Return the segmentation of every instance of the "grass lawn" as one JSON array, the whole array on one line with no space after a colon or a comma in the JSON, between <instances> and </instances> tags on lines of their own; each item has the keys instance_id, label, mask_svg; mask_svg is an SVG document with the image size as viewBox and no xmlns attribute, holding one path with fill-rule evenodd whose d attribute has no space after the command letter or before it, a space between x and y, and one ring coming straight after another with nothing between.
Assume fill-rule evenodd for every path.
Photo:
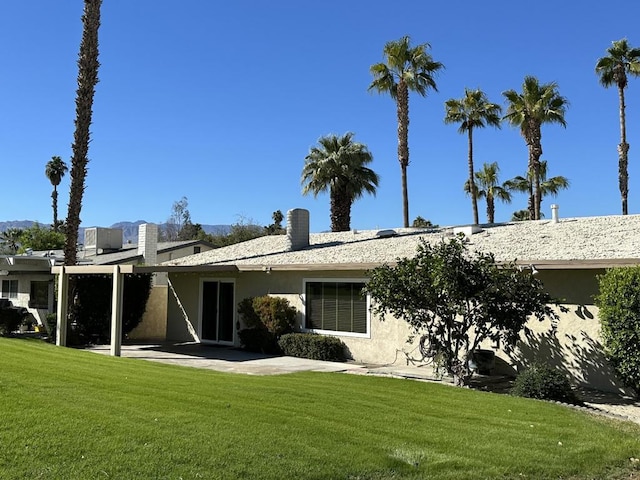
<instances>
[{"instance_id":1,"label":"grass lawn","mask_svg":"<svg viewBox=\"0 0 640 480\"><path fill-rule=\"evenodd\" d=\"M640 458L640 425L599 418L555 404L407 380L340 374L306 373L261 377L229 374L173 366L139 360L109 357L28 340L0 338L0 478L5 479L341 479L453 479L522 478L539 479L636 478L640 469L630 458Z\"/></svg>"}]
</instances>

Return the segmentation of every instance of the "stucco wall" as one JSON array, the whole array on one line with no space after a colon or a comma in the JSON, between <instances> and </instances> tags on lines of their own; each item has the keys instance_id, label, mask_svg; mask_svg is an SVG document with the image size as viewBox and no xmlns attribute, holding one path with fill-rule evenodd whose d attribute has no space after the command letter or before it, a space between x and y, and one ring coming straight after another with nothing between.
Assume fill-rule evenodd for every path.
<instances>
[{"instance_id":1,"label":"stucco wall","mask_svg":"<svg viewBox=\"0 0 640 480\"><path fill-rule=\"evenodd\" d=\"M571 377L573 383L610 391L622 390L604 356L600 339L600 328L597 309L593 304L593 297L598 291L596 276L604 271L586 270L549 270L540 272L538 277L552 296L560 300L567 309L566 313L559 312L560 319L556 322L531 320L527 325L531 333L523 336L514 353L509 354L493 345L484 345L497 351L498 365L497 373L514 373L536 360L546 362L558 368ZM373 317L370 321L370 335L366 338L340 335L341 340L345 343L353 360L364 363L384 365L394 364L400 366L420 364L421 357L417 349L417 340L412 343L407 343L410 332L405 322L389 317L384 321ZM341 278L364 279L364 272L282 272L274 271L268 274L264 272L243 272L235 275L236 303L247 297L268 294L286 298L298 311L298 327L303 326L303 280L313 278ZM170 275L170 279L189 319L197 331L200 276L192 275ZM181 341L193 340L186 325L186 319L170 291L166 339ZM230 278L222 273L219 277Z\"/></svg>"},{"instance_id":2,"label":"stucco wall","mask_svg":"<svg viewBox=\"0 0 640 480\"><path fill-rule=\"evenodd\" d=\"M167 285L154 286L151 291L141 323L133 330L129 334L129 339L134 340L162 341L166 339L167 321Z\"/></svg>"}]
</instances>

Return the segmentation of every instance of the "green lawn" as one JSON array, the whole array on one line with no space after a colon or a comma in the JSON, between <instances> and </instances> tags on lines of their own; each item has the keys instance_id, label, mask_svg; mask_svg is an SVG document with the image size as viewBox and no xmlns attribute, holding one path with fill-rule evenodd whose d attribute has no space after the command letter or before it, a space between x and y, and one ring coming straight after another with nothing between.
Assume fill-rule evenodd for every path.
<instances>
[{"instance_id":1,"label":"green lawn","mask_svg":"<svg viewBox=\"0 0 640 480\"><path fill-rule=\"evenodd\" d=\"M607 420L554 404L413 381L342 374L306 373L260 377L229 374L105 356L58 347L36 341L0 338L0 478L5 479L284 479L355 479L627 478L640 472L630 458L640 458L640 427L630 423Z\"/></svg>"}]
</instances>

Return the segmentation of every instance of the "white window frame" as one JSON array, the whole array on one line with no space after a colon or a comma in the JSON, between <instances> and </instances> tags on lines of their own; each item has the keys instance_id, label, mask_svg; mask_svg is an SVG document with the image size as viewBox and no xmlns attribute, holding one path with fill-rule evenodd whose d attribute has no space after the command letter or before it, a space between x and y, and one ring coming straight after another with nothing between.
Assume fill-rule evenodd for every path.
<instances>
[{"instance_id":1,"label":"white window frame","mask_svg":"<svg viewBox=\"0 0 640 480\"><path fill-rule=\"evenodd\" d=\"M19 284L18 279L14 278L4 278L0 283L0 292L1 298L5 298L7 299L14 300L18 299L19 293ZM8 291L6 291L4 289L5 282L15 282L16 288L13 297L10 287Z\"/></svg>"},{"instance_id":2,"label":"white window frame","mask_svg":"<svg viewBox=\"0 0 640 480\"><path fill-rule=\"evenodd\" d=\"M303 278L302 299L303 308L302 313L303 322L301 331L311 333L316 333L329 336L350 337L359 338L371 338L371 299L369 294L366 295L366 333L361 333L332 330L327 330L307 328L306 321L307 297L306 299L307 283L362 283L366 284L369 280L368 278L358 278L350 277L346 278L340 277L332 278L320 277L312 278Z\"/></svg>"}]
</instances>

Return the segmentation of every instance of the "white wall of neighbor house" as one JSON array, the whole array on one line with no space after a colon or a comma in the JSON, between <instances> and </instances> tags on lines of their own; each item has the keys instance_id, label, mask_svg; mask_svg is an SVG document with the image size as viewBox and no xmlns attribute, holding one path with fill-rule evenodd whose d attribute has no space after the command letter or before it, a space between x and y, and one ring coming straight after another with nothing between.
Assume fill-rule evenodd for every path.
<instances>
[{"instance_id":1,"label":"white wall of neighbor house","mask_svg":"<svg viewBox=\"0 0 640 480\"><path fill-rule=\"evenodd\" d=\"M27 308L36 323L41 326L45 326L47 314L53 312L54 306L54 292L53 275L46 273L20 273L20 274L0 276L0 293L3 298L8 298L14 306ZM31 293L35 283L40 294L41 292L41 298L37 299L31 299ZM17 284L17 291L8 291L9 282L12 282L12 286Z\"/></svg>"},{"instance_id":2,"label":"white wall of neighbor house","mask_svg":"<svg viewBox=\"0 0 640 480\"><path fill-rule=\"evenodd\" d=\"M574 384L608 391L625 392L605 357L600 338L600 326L597 309L592 302L598 290L596 275L604 271L586 270L547 270L539 272L539 277L551 295L561 301L568 311L559 313L560 318L557 322L530 320L527 325L531 334L523 334L515 351L509 354L500 345L482 345L495 350L498 359L495 373L513 374L535 361L545 362L566 373ZM428 364L429 360L421 358L418 348L418 339L408 342L411 333L407 323L389 316L385 321L371 317L367 335L356 335L325 331L321 333L338 336L346 345L350 356L354 361L373 364L402 366ZM286 298L298 311L298 328L302 330L305 326L304 281L325 279L366 280L364 271L303 272L270 270L235 273L236 303L247 297L267 294ZM170 290L166 336L167 340L184 341L194 340L187 327L188 320L197 331L200 274L171 274L170 278L181 304L180 308ZM228 279L229 273L217 274Z\"/></svg>"}]
</instances>

